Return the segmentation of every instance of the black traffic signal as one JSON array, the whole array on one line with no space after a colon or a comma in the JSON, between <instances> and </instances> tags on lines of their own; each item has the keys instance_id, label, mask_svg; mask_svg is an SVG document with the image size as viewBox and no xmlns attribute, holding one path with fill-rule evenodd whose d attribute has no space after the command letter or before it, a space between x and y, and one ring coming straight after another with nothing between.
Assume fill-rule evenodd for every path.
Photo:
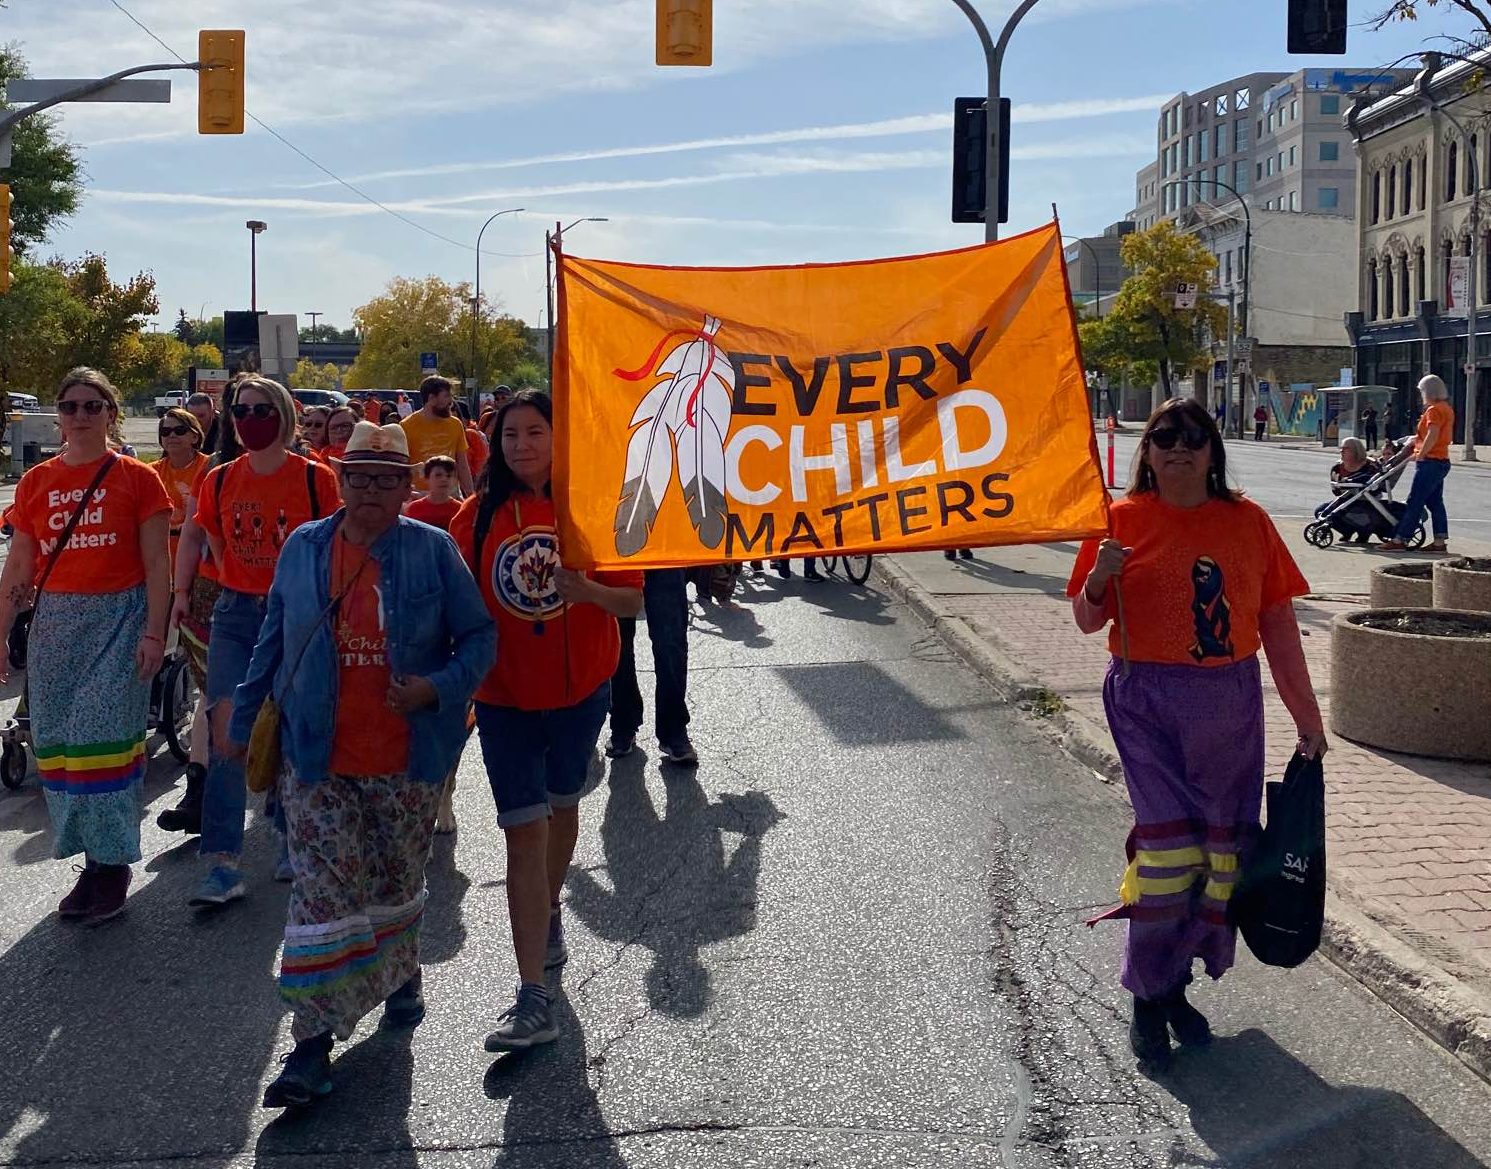
<instances>
[{"instance_id":1,"label":"black traffic signal","mask_svg":"<svg viewBox=\"0 0 1491 1169\"><path fill-rule=\"evenodd\" d=\"M986 100L981 98L957 98L955 102L954 119L952 221L956 223L981 223L985 221L987 183L986 164L989 141ZM1000 99L1000 136L1001 154L998 223L1008 222L1009 196L1010 118L1011 103L1009 99Z\"/></svg>"},{"instance_id":2,"label":"black traffic signal","mask_svg":"<svg viewBox=\"0 0 1491 1169\"><path fill-rule=\"evenodd\" d=\"M1289 0L1287 51L1292 54L1341 55L1347 53L1347 0Z\"/></svg>"}]
</instances>

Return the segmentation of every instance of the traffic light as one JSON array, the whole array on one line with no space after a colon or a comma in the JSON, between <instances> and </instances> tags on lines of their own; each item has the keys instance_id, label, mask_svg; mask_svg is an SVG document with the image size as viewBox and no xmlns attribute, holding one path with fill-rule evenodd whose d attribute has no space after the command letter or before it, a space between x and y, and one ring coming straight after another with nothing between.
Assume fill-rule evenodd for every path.
<instances>
[{"instance_id":1,"label":"traffic light","mask_svg":"<svg viewBox=\"0 0 1491 1169\"><path fill-rule=\"evenodd\" d=\"M712 62L712 0L656 0L656 64L660 66L710 66Z\"/></svg>"},{"instance_id":2,"label":"traffic light","mask_svg":"<svg viewBox=\"0 0 1491 1169\"><path fill-rule=\"evenodd\" d=\"M1292 54L1341 55L1347 53L1347 0L1289 0L1287 51Z\"/></svg>"},{"instance_id":3,"label":"traffic light","mask_svg":"<svg viewBox=\"0 0 1491 1169\"><path fill-rule=\"evenodd\" d=\"M6 184L0 184L0 293L8 292L11 284L11 273L12 255L11 234L13 226L11 218L12 196L10 187Z\"/></svg>"},{"instance_id":4,"label":"traffic light","mask_svg":"<svg viewBox=\"0 0 1491 1169\"><path fill-rule=\"evenodd\" d=\"M986 162L989 143L986 100L982 98L959 98L955 100L954 126L952 223L981 223L985 221L987 183ZM1011 101L1002 97L1000 104L1000 138L1001 154L998 223L1008 222Z\"/></svg>"},{"instance_id":5,"label":"traffic light","mask_svg":"<svg viewBox=\"0 0 1491 1169\"><path fill-rule=\"evenodd\" d=\"M199 134L240 134L244 132L245 108L245 33L241 30L201 30L199 34L198 60L202 67L198 72L199 90Z\"/></svg>"}]
</instances>

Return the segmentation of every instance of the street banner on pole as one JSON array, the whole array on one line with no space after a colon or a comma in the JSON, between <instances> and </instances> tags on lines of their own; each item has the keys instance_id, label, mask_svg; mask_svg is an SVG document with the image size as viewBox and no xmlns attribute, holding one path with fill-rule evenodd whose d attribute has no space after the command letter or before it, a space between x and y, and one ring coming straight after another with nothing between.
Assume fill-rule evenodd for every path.
<instances>
[{"instance_id":1,"label":"street banner on pole","mask_svg":"<svg viewBox=\"0 0 1491 1169\"><path fill-rule=\"evenodd\" d=\"M853 263L736 269L656 267L560 257L560 327L555 358L555 489L565 562L574 568L662 567L841 552L870 553L1072 540L1107 531L1107 507L1057 224L1000 243L929 255Z\"/></svg>"},{"instance_id":2,"label":"street banner on pole","mask_svg":"<svg viewBox=\"0 0 1491 1169\"><path fill-rule=\"evenodd\" d=\"M1446 300L1442 314L1453 314L1462 315L1467 311L1470 268L1469 258L1465 256L1451 256L1448 264Z\"/></svg>"}]
</instances>

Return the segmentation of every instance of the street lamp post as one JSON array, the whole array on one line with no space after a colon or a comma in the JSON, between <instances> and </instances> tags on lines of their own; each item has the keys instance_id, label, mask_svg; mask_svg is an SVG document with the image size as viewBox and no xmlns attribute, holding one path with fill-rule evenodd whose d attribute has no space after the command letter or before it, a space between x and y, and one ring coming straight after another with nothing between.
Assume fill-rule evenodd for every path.
<instances>
[{"instance_id":1,"label":"street lamp post","mask_svg":"<svg viewBox=\"0 0 1491 1169\"><path fill-rule=\"evenodd\" d=\"M971 0L953 0L973 25L985 53L987 76L986 126L988 145L985 167L985 233L986 243L998 240L1000 193L1003 180L1002 167L1002 130L1000 116L1003 60L1010 40L1016 28L1039 0L1023 0L1008 19L997 42L992 38L987 25Z\"/></svg>"},{"instance_id":2,"label":"street lamp post","mask_svg":"<svg viewBox=\"0 0 1491 1169\"><path fill-rule=\"evenodd\" d=\"M479 391L480 379L476 366L478 349L477 344L478 320L481 291L480 278L481 243L485 231L495 219L505 215L521 212L526 209L520 207L500 211L490 216L483 225L478 234L475 251L475 287L472 302L471 339L469 370L469 376L473 384L469 387L472 410L475 411Z\"/></svg>"},{"instance_id":3,"label":"street lamp post","mask_svg":"<svg viewBox=\"0 0 1491 1169\"><path fill-rule=\"evenodd\" d=\"M305 314L311 319L311 358L314 362L316 354L317 336L317 319L325 313L317 311L309 311Z\"/></svg>"},{"instance_id":4,"label":"street lamp post","mask_svg":"<svg viewBox=\"0 0 1491 1169\"><path fill-rule=\"evenodd\" d=\"M548 361L551 387L552 383L554 340L553 257L555 247L562 248L562 240L564 233L582 223L591 222L609 222L608 217L582 217L563 227L557 220L553 232L546 232L545 248L546 268L546 296L545 305L548 315L547 338Z\"/></svg>"},{"instance_id":5,"label":"street lamp post","mask_svg":"<svg viewBox=\"0 0 1491 1169\"><path fill-rule=\"evenodd\" d=\"M246 222L246 228L251 232L251 312L257 312L257 267L256 246L257 236L267 230L267 223L257 220L251 220Z\"/></svg>"}]
</instances>

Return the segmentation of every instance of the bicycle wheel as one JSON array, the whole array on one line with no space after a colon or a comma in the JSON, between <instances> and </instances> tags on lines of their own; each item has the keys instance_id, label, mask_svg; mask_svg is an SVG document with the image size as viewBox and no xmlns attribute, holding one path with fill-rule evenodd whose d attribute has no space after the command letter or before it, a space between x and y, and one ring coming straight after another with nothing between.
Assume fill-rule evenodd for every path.
<instances>
[{"instance_id":1,"label":"bicycle wheel","mask_svg":"<svg viewBox=\"0 0 1491 1169\"><path fill-rule=\"evenodd\" d=\"M0 783L10 790L17 790L22 786L25 780L28 768L27 752L24 746L18 742L8 740L0 752Z\"/></svg>"},{"instance_id":2,"label":"bicycle wheel","mask_svg":"<svg viewBox=\"0 0 1491 1169\"><path fill-rule=\"evenodd\" d=\"M867 581L871 571L872 556L868 554L862 555L846 555L842 557L845 573L849 580L858 585L864 585Z\"/></svg>"},{"instance_id":3,"label":"bicycle wheel","mask_svg":"<svg viewBox=\"0 0 1491 1169\"><path fill-rule=\"evenodd\" d=\"M167 666L163 680L159 730L165 737L172 755L183 764L189 761L190 729L194 712L196 693L191 672L184 657L178 657Z\"/></svg>"},{"instance_id":4,"label":"bicycle wheel","mask_svg":"<svg viewBox=\"0 0 1491 1169\"><path fill-rule=\"evenodd\" d=\"M837 572L840 557L834 556L820 558L819 563L822 572L826 574L832 574Z\"/></svg>"},{"instance_id":5,"label":"bicycle wheel","mask_svg":"<svg viewBox=\"0 0 1491 1169\"><path fill-rule=\"evenodd\" d=\"M1425 524L1421 522L1417 527L1412 535L1406 543L1406 546L1411 549L1416 549L1420 548L1427 542L1428 534Z\"/></svg>"}]
</instances>

